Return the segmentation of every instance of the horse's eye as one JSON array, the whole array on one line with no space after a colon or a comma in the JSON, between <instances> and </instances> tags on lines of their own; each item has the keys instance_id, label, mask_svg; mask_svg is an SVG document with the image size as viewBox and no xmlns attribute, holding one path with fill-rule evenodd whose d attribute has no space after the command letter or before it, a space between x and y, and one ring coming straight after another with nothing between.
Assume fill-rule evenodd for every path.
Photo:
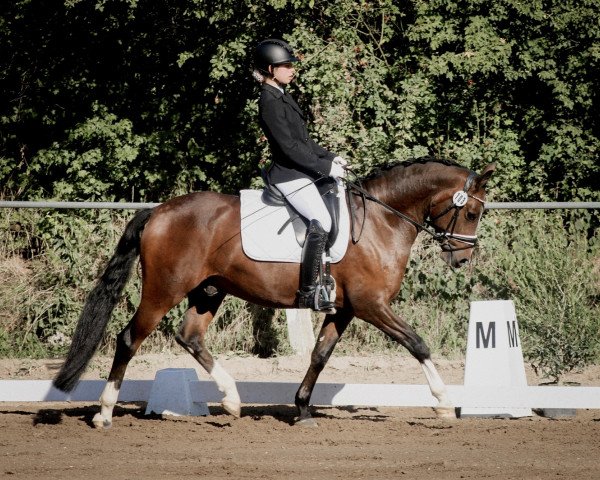
<instances>
[{"instance_id":1,"label":"horse's eye","mask_svg":"<svg viewBox=\"0 0 600 480\"><path fill-rule=\"evenodd\" d=\"M471 221L475 221L477 218L477 214L472 212L466 212L466 216L467 220Z\"/></svg>"}]
</instances>

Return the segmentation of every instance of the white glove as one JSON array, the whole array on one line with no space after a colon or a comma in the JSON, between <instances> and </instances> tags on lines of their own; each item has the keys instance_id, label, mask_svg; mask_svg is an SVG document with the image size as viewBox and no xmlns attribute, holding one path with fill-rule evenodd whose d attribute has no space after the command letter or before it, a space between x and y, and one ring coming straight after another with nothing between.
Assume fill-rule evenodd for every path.
<instances>
[{"instance_id":1,"label":"white glove","mask_svg":"<svg viewBox=\"0 0 600 480\"><path fill-rule=\"evenodd\" d=\"M348 164L348 163L345 159L340 156L336 156L333 160L333 162L342 166L346 167Z\"/></svg>"},{"instance_id":2,"label":"white glove","mask_svg":"<svg viewBox=\"0 0 600 480\"><path fill-rule=\"evenodd\" d=\"M329 174L330 177L337 178L344 178L346 175L346 171L341 164L334 162L332 162L331 167Z\"/></svg>"}]
</instances>

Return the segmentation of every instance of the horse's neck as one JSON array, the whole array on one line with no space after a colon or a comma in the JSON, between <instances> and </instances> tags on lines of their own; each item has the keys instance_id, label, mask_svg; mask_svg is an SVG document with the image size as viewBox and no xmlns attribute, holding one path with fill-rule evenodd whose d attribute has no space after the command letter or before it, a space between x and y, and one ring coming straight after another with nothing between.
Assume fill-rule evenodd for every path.
<instances>
[{"instance_id":1,"label":"horse's neck","mask_svg":"<svg viewBox=\"0 0 600 480\"><path fill-rule=\"evenodd\" d=\"M407 167L392 174L375 179L370 186L370 192L377 198L391 207L410 216L416 221L423 222L428 213L432 198L439 189L441 184L446 180L441 174L437 174L432 168L413 168Z\"/></svg>"}]
</instances>

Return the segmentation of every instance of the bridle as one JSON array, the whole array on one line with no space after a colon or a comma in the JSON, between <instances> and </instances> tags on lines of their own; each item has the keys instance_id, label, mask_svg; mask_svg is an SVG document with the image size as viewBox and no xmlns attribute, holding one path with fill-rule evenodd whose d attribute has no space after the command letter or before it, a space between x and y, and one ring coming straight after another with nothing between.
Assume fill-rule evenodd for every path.
<instances>
[{"instance_id":1,"label":"bridle","mask_svg":"<svg viewBox=\"0 0 600 480\"><path fill-rule=\"evenodd\" d=\"M348 179L344 179L349 193L353 190L359 193L363 199L364 211L363 222L357 239L354 230L354 222L351 221L352 239L353 243L358 243L362 234L366 217L366 203L364 200L367 199L382 206L395 215L401 218L416 227L418 231L422 230L428 234L439 243L444 252L453 252L473 248L477 242L477 235L465 235L454 233L459 214L462 209L467 203L468 199L472 198L485 205L484 201L468 192L477 176L476 172L470 172L462 189L455 192L452 199L452 203L445 208L442 212L433 217L428 217L422 224L416 221L404 213L397 210L378 199L365 190L360 186ZM452 210L455 210L447 226L443 229L434 222L445 215ZM456 247L451 244L450 239L464 244L466 245L461 247ZM354 216L354 209L350 200L349 202L352 219Z\"/></svg>"},{"instance_id":2,"label":"bridle","mask_svg":"<svg viewBox=\"0 0 600 480\"><path fill-rule=\"evenodd\" d=\"M448 252L453 252L473 248L477 242L477 235L463 235L454 233L459 214L462 209L466 204L469 198L473 198L479 202L484 206L485 204L483 200L469 193L468 192L477 176L475 172L470 172L465 182L463 189L455 192L453 196L452 203L436 216L425 220L426 224L434 229L434 239L439 242L443 251ZM451 210L455 210L448 224L444 230L440 233L440 229L434 222L445 215ZM451 239L466 245L462 247L455 247L448 242Z\"/></svg>"}]
</instances>

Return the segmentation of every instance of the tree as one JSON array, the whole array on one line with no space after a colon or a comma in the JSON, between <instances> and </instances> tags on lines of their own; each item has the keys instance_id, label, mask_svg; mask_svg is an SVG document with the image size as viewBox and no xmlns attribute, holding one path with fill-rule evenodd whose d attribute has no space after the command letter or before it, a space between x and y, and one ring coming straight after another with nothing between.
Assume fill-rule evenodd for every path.
<instances>
[{"instance_id":1,"label":"tree","mask_svg":"<svg viewBox=\"0 0 600 480\"><path fill-rule=\"evenodd\" d=\"M449 156L476 170L489 161L498 161L496 199L598 200L598 86L599 28L595 18L600 0L549 2L436 1L346 0L331 2L312 0L229 1L185 0L150 1L68 0L61 9L51 2L22 0L6 4L0 17L1 91L5 101L0 104L0 169L4 196L73 199L103 198L157 201L195 188L233 192L258 182L259 163L269 157L255 118L257 91L249 76L253 46L262 38L281 37L289 40L303 59L294 92L312 115L312 134L328 148L351 157L359 175L389 161L431 154ZM66 183L84 181L89 184L67 188Z\"/></svg>"}]
</instances>

